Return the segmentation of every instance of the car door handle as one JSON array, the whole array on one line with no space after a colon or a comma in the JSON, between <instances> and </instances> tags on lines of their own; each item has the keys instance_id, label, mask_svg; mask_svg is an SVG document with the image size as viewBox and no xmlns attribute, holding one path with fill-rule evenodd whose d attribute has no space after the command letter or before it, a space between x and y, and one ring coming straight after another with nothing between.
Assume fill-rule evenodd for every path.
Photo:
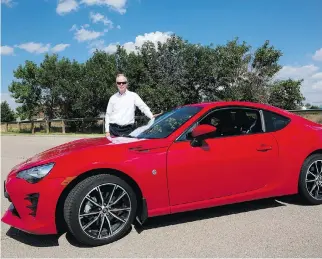
<instances>
[{"instance_id":1,"label":"car door handle","mask_svg":"<svg viewBox=\"0 0 322 259\"><path fill-rule=\"evenodd\" d=\"M265 144L261 144L257 149L257 151L267 151L272 149L272 146L267 145Z\"/></svg>"}]
</instances>

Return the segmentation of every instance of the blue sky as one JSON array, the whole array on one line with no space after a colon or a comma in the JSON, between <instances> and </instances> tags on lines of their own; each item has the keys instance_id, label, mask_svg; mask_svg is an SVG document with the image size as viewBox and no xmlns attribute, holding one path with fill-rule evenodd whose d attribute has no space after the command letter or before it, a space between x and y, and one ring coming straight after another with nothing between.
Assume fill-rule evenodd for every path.
<instances>
[{"instance_id":1,"label":"blue sky","mask_svg":"<svg viewBox=\"0 0 322 259\"><path fill-rule=\"evenodd\" d=\"M322 105L322 0L274 0L270 1L248 0L202 0L198 1L186 0L1 0L2 25L1 36L1 90L2 100L7 99L12 107L16 106L8 93L8 86L13 79L13 71L27 59L40 63L45 52L58 53L60 57L65 56L82 62L90 57L92 49L96 47L112 53L115 48L115 43L124 44L129 51L146 40L164 41L171 32L176 34L193 43L210 44L223 44L235 37L239 37L255 48L261 45L267 39L285 54L281 59L283 68L278 75L279 78L301 78L305 80L301 90L310 103Z\"/></svg>"}]
</instances>

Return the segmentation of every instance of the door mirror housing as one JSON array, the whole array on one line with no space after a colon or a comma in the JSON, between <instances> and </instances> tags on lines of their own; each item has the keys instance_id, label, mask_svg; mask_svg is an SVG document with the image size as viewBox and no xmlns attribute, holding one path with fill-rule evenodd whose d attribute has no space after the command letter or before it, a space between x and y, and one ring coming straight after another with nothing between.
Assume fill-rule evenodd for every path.
<instances>
[{"instance_id":1,"label":"door mirror housing","mask_svg":"<svg viewBox=\"0 0 322 259\"><path fill-rule=\"evenodd\" d=\"M214 126L208 125L204 124L206 125L199 125L195 128L193 130L189 135L190 135L191 143L192 146L200 146L202 145L202 141L208 138L210 134L214 133L216 131L216 127Z\"/></svg>"}]
</instances>

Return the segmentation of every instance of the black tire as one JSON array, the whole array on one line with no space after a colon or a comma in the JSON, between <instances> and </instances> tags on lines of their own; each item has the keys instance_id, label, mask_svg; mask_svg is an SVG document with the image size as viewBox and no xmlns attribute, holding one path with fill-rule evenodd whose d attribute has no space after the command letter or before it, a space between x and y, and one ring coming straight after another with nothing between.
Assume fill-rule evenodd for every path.
<instances>
[{"instance_id":1,"label":"black tire","mask_svg":"<svg viewBox=\"0 0 322 259\"><path fill-rule=\"evenodd\" d=\"M137 199L135 194L131 187L124 181L118 177L113 175L105 174L101 174L87 178L76 185L68 195L65 201L64 206L64 217L69 230L76 240L81 244L89 246L96 246L108 244L114 242L119 239L123 237L130 229L135 219L137 208ZM128 219L122 228L115 234L107 238L103 239L97 239L90 236L83 231L81 225L79 221L79 213L82 202L86 195L93 189L98 186L103 184L115 184L124 189L116 189L121 191L125 190L127 193L127 198L129 198L131 210L128 216ZM104 217L105 223L105 227L108 222L108 224L106 228L110 226L110 221L108 221ZM101 221L103 219L99 218L97 221ZM97 205L96 208L100 208ZM110 214L107 215L111 216Z\"/></svg>"},{"instance_id":2,"label":"black tire","mask_svg":"<svg viewBox=\"0 0 322 259\"><path fill-rule=\"evenodd\" d=\"M315 154L310 156L305 160L301 169L299 181L299 194L302 200L306 203L312 205L318 205L322 204L322 199L317 199L312 197L308 188L313 188L313 186L311 187L312 186L307 187L306 179L307 175L307 173L313 163L319 160L322 160L322 154ZM320 192L322 192L322 186L319 186ZM315 185L314 181L312 184ZM314 178L313 174L312 177Z\"/></svg>"}]
</instances>

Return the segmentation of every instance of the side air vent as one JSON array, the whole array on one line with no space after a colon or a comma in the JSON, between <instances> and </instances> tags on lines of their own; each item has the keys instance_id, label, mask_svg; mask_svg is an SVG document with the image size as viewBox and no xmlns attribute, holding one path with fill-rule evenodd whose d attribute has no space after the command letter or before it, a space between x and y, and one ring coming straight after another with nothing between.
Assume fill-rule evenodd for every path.
<instances>
[{"instance_id":1,"label":"side air vent","mask_svg":"<svg viewBox=\"0 0 322 259\"><path fill-rule=\"evenodd\" d=\"M36 215L38 203L39 195L39 193L31 193L26 196L25 200L28 200L30 203L31 204L26 207L32 211L28 214L35 217Z\"/></svg>"}]
</instances>

